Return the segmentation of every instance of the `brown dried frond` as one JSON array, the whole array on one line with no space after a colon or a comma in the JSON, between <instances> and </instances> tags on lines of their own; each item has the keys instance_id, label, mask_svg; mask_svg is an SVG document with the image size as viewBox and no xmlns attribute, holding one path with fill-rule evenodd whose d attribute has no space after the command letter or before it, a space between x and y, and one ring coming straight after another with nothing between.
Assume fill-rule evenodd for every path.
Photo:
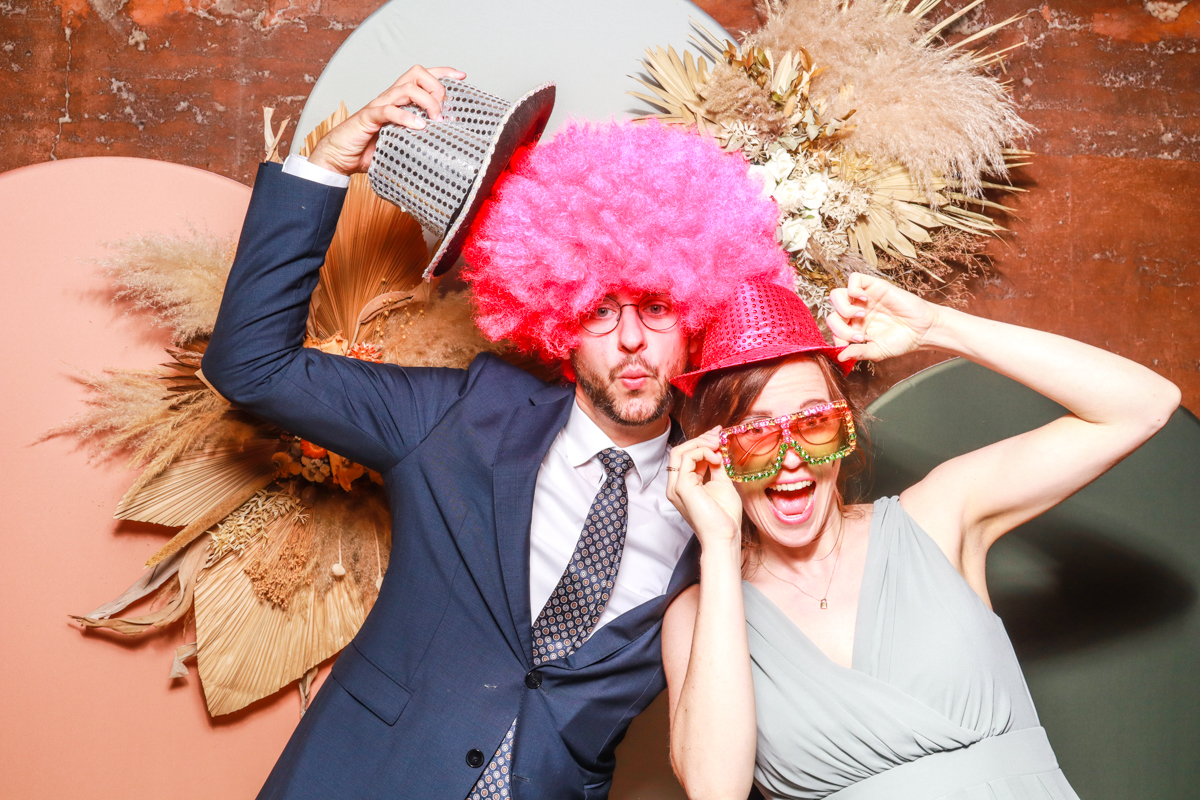
<instances>
[{"instance_id":1,"label":"brown dried frond","mask_svg":"<svg viewBox=\"0 0 1200 800\"><path fill-rule=\"evenodd\" d=\"M990 261L983 251L988 238L948 227L931 230L931 241L919 247L917 263L882 253L879 265L888 278L903 288L935 302L957 308L964 308L971 297L970 284L974 279L985 276L990 271Z\"/></svg>"},{"instance_id":2,"label":"brown dried frond","mask_svg":"<svg viewBox=\"0 0 1200 800\"><path fill-rule=\"evenodd\" d=\"M387 569L391 543L391 518L382 491L366 487L351 493L318 490L312 502L311 510L314 549L311 582L317 597L322 597L337 583L352 579L351 587L357 592L365 610L370 611L378 594L378 585ZM333 565L340 563L347 574L340 577L334 574Z\"/></svg>"},{"instance_id":3,"label":"brown dried frond","mask_svg":"<svg viewBox=\"0 0 1200 800\"><path fill-rule=\"evenodd\" d=\"M929 24L906 13L887 13L895 5L889 0L858 0L845 6L842 0L793 0L785 4L771 4L765 26L745 39L743 47L762 46L776 56L803 47L817 64L828 68L812 82L811 97L825 100L835 117L855 108L855 129L844 136L842 145L882 163L900 161L923 188L941 176L959 179L967 195L979 195L983 174L1006 175L1003 149L1030 134L1034 129L1020 118L1001 82L983 73L970 55L934 45L923 45L921 39Z\"/></svg>"},{"instance_id":4,"label":"brown dried frond","mask_svg":"<svg viewBox=\"0 0 1200 800\"><path fill-rule=\"evenodd\" d=\"M116 297L131 303L134 308L148 310L155 324L170 330L174 344L180 344L211 333L236 248L236 237L222 237L192 228L189 235L175 234L154 234L141 236L109 244L116 254L99 262L117 287Z\"/></svg>"},{"instance_id":5,"label":"brown dried frond","mask_svg":"<svg viewBox=\"0 0 1200 800\"><path fill-rule=\"evenodd\" d=\"M252 583L255 594L281 608L286 609L292 596L300 586L311 582L311 571L313 547L313 528L300 513L293 513L279 518L268 526L267 532L263 535L267 542L260 550L258 557L243 570Z\"/></svg>"},{"instance_id":6,"label":"brown dried frond","mask_svg":"<svg viewBox=\"0 0 1200 800\"><path fill-rule=\"evenodd\" d=\"M363 340L367 331L359 329L372 300L382 295L394 300L407 295L421 282L421 275L428 261L428 251L419 225L414 218L373 192L365 175L360 174L352 177L338 225L320 272L320 278L310 304L309 335L322 340L340 333L351 345Z\"/></svg>"},{"instance_id":7,"label":"brown dried frond","mask_svg":"<svg viewBox=\"0 0 1200 800\"><path fill-rule=\"evenodd\" d=\"M474 308L466 289L434 294L430 299L420 293L402 307L388 312L387 318L379 324L380 334L378 338L385 362L407 366L438 366L466 368L480 352L502 353L504 345L489 341L473 322Z\"/></svg>"}]
</instances>

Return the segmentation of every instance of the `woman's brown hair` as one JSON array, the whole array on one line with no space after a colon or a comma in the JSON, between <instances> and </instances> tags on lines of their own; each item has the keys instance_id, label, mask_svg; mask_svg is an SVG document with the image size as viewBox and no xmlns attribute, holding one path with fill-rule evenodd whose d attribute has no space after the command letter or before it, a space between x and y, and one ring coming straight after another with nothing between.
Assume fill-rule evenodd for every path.
<instances>
[{"instance_id":1,"label":"woman's brown hair","mask_svg":"<svg viewBox=\"0 0 1200 800\"><path fill-rule=\"evenodd\" d=\"M841 461L837 482L837 499L839 511L844 512L846 502L858 502L863 492L863 477L866 473L868 445L866 432L861 424L864 414L851 395L847 378L840 367L824 356L793 355L762 362L714 371L702 376L691 397L685 397L679 407L678 419L686 434L690 438L718 426L725 427L737 424L745 418L766 385L785 364L808 360L820 369L832 398L846 400L855 421L858 445L854 452ZM743 547L756 549L760 541L757 529L744 514L742 525Z\"/></svg>"}]
</instances>

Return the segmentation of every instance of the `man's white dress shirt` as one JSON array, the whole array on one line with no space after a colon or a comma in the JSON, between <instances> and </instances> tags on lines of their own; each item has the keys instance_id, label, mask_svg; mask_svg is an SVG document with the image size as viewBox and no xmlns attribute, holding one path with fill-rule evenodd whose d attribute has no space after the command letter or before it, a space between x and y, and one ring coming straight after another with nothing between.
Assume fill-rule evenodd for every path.
<instances>
[{"instance_id":1,"label":"man's white dress shirt","mask_svg":"<svg viewBox=\"0 0 1200 800\"><path fill-rule=\"evenodd\" d=\"M530 550L530 592L531 620L535 620L564 573L581 534L585 519L606 475L597 453L616 446L574 401L567 423L555 438L540 467L533 499ZM634 462L626 476L628 524L623 554L613 591L595 629L665 592L678 559L693 533L666 496L669 431L656 438L622 448Z\"/></svg>"},{"instance_id":2,"label":"man's white dress shirt","mask_svg":"<svg viewBox=\"0 0 1200 800\"><path fill-rule=\"evenodd\" d=\"M574 402L566 425L557 435L539 469L533 502L530 550L530 621L535 620L565 571L583 528L583 523L606 475L597 453L616 445ZM628 524L623 554L610 599L593 633L611 620L665 592L677 562L693 533L666 496L669 431L659 437L624 448L635 464L627 474ZM346 188L350 178L311 164L304 156L288 155L282 172L327 185Z\"/></svg>"}]
</instances>

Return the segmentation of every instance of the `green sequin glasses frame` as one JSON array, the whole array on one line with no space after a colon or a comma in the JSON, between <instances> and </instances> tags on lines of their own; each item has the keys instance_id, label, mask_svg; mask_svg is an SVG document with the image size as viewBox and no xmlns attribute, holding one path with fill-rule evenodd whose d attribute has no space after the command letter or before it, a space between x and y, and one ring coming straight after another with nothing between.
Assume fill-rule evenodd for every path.
<instances>
[{"instance_id":1,"label":"green sequin glasses frame","mask_svg":"<svg viewBox=\"0 0 1200 800\"><path fill-rule=\"evenodd\" d=\"M809 465L825 464L845 457L856 449L856 433L852 414L846 401L840 400L808 408L800 412L770 419L757 420L722 429L719 434L721 455L726 472L733 481L749 482L772 477L780 471L788 449L793 449Z\"/></svg>"}]
</instances>

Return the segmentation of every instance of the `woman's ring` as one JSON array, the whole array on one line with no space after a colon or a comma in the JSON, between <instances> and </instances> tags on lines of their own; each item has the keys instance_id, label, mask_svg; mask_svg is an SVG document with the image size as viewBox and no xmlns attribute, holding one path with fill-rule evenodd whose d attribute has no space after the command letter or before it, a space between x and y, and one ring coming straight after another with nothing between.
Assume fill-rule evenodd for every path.
<instances>
[{"instance_id":1,"label":"woman's ring","mask_svg":"<svg viewBox=\"0 0 1200 800\"><path fill-rule=\"evenodd\" d=\"M667 468L666 466L666 471L671 472L677 472L680 470L677 468L668 466Z\"/></svg>"}]
</instances>

